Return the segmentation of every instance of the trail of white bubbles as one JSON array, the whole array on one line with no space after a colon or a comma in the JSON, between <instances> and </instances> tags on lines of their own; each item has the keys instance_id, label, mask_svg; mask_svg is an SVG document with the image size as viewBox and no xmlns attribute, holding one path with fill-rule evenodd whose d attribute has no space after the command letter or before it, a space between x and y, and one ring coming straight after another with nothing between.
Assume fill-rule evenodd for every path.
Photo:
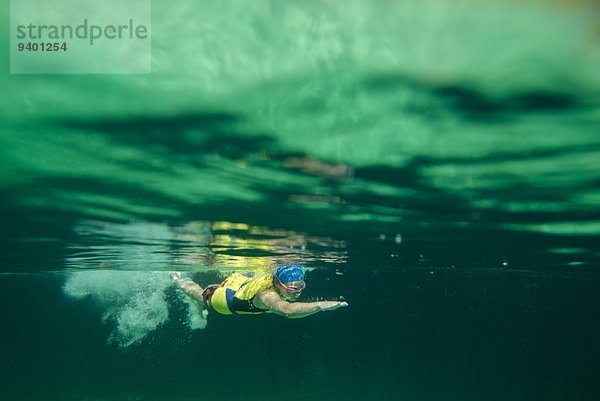
<instances>
[{"instance_id":1,"label":"trail of white bubbles","mask_svg":"<svg viewBox=\"0 0 600 401\"><path fill-rule=\"evenodd\" d=\"M107 323L114 323L115 327L107 341L125 347L138 343L169 319L169 309L165 290L172 284L169 272L111 271L95 271L71 272L63 287L65 294L76 299L91 298L103 309L102 320ZM189 324L192 329L204 328L207 322L190 300L187 304L189 308L188 319Z\"/></svg>"}]
</instances>

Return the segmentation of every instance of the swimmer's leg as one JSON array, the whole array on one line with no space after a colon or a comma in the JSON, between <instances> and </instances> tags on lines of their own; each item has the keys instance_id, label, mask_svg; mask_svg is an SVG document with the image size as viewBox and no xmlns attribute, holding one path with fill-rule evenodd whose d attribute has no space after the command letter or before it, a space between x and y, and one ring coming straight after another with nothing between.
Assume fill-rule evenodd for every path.
<instances>
[{"instance_id":1,"label":"swimmer's leg","mask_svg":"<svg viewBox=\"0 0 600 401\"><path fill-rule=\"evenodd\" d=\"M202 303L202 296L203 288L192 280L188 278L182 278L181 273L179 272L173 272L171 277L174 283L187 295L195 301Z\"/></svg>"},{"instance_id":2,"label":"swimmer's leg","mask_svg":"<svg viewBox=\"0 0 600 401\"><path fill-rule=\"evenodd\" d=\"M182 278L181 273L179 272L173 272L171 277L174 283L188 296L190 301L199 309L200 315L204 316L206 313L204 306L204 303L202 298L203 288L192 280L188 278Z\"/></svg>"},{"instance_id":3,"label":"swimmer's leg","mask_svg":"<svg viewBox=\"0 0 600 401\"><path fill-rule=\"evenodd\" d=\"M186 295L184 300L189 306L188 313L189 311L189 323L192 330L205 328L207 324L207 320L206 320L208 311L204 308L204 303L202 298L203 288L189 278L182 278L181 273L179 272L173 272L171 277L173 281ZM197 309L195 313L193 309Z\"/></svg>"}]
</instances>

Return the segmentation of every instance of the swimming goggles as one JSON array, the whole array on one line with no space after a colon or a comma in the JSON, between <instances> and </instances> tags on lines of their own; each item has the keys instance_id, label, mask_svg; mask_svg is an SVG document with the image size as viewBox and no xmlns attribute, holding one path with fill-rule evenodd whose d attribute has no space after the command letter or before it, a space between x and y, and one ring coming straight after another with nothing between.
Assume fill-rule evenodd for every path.
<instances>
[{"instance_id":1,"label":"swimming goggles","mask_svg":"<svg viewBox=\"0 0 600 401\"><path fill-rule=\"evenodd\" d=\"M280 285L285 288L285 289L288 293L295 294L299 294L306 286L305 280L301 282L303 283L299 286L291 285L287 285L283 283L279 277L277 277L277 280Z\"/></svg>"}]
</instances>

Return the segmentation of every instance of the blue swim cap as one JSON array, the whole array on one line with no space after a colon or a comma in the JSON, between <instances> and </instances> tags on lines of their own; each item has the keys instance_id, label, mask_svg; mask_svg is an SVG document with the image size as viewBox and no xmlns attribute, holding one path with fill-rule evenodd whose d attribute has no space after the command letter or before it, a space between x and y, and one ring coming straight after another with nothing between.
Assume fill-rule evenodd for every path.
<instances>
[{"instance_id":1,"label":"blue swim cap","mask_svg":"<svg viewBox=\"0 0 600 401\"><path fill-rule=\"evenodd\" d=\"M305 276L301 266L286 265L277 268L275 274L276 277L283 283L285 283L297 281L301 281L305 279Z\"/></svg>"}]
</instances>

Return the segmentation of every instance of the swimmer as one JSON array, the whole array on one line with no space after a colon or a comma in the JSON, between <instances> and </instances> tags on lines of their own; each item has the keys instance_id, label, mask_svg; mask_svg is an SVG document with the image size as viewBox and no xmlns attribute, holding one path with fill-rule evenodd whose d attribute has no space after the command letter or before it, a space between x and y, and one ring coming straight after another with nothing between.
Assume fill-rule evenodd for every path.
<instances>
[{"instance_id":1,"label":"swimmer","mask_svg":"<svg viewBox=\"0 0 600 401\"><path fill-rule=\"evenodd\" d=\"M300 266L280 266L272 272L261 272L233 273L220 284L209 285L205 289L190 279L182 278L180 272L173 272L172 277L175 284L188 295L201 310L213 311L224 315L239 314L256 314L273 313L290 318L301 318L323 311L332 311L349 305L346 301L296 302L306 285L304 272Z\"/></svg>"}]
</instances>

